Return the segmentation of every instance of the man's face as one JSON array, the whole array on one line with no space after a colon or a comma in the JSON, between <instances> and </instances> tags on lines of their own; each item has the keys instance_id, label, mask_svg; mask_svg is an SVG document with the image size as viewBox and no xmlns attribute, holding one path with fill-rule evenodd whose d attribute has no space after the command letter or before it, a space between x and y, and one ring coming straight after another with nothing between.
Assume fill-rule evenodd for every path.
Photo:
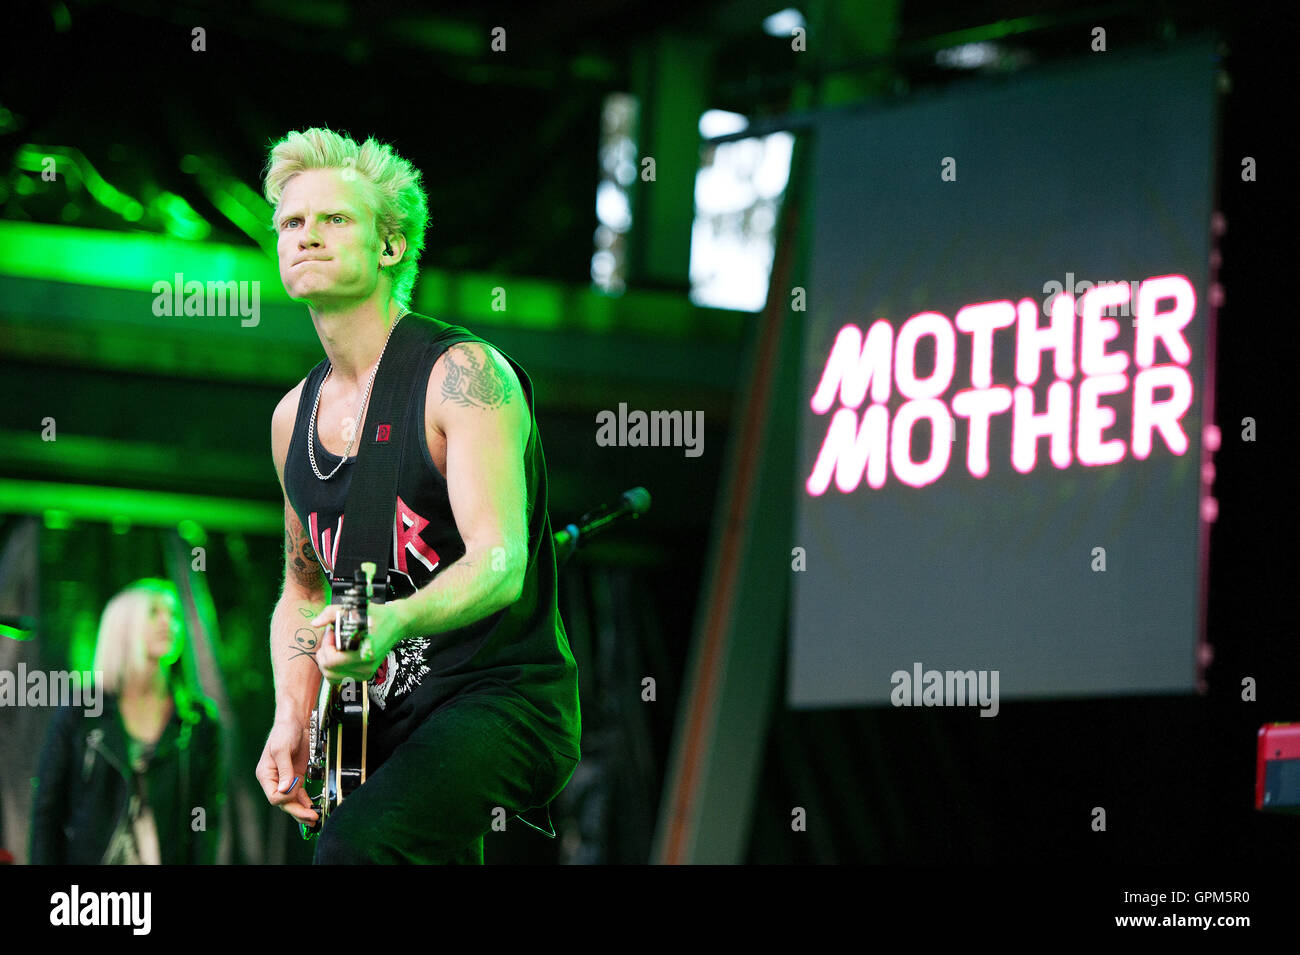
<instances>
[{"instance_id":1,"label":"man's face","mask_svg":"<svg viewBox=\"0 0 1300 955\"><path fill-rule=\"evenodd\" d=\"M375 234L374 219L365 202L364 186L358 179L344 180L342 170L308 170L294 176L283 189L277 220L279 265L282 282L291 298L314 304L366 299L373 293L378 281L379 252L383 249Z\"/></svg>"}]
</instances>

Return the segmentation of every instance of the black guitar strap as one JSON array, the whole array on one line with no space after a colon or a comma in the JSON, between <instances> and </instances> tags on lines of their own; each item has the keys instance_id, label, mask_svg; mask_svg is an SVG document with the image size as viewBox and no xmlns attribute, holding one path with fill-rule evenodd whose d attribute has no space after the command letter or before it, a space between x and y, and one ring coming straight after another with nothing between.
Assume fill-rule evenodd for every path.
<instances>
[{"instance_id":1,"label":"black guitar strap","mask_svg":"<svg viewBox=\"0 0 1300 955\"><path fill-rule=\"evenodd\" d=\"M348 492L340 534L339 552L330 586L335 594L351 583L364 561L376 563L373 602L384 603L389 597L386 586L393 540L398 476L403 455L407 413L415 378L425 352L419 319L408 316L398 322L384 351L375 379Z\"/></svg>"},{"instance_id":2,"label":"black guitar strap","mask_svg":"<svg viewBox=\"0 0 1300 955\"><path fill-rule=\"evenodd\" d=\"M336 595L353 582L362 563L368 560L376 564L373 602L382 603L388 599L386 581L392 553L398 476L403 455L406 417L417 372L431 345L423 338L420 320L408 317L398 323L382 357L371 394L369 408L346 501L339 541L339 555L331 582L332 592ZM547 805L528 809L515 817L553 840L556 836ZM464 338L463 329L457 329L456 339Z\"/></svg>"}]
</instances>

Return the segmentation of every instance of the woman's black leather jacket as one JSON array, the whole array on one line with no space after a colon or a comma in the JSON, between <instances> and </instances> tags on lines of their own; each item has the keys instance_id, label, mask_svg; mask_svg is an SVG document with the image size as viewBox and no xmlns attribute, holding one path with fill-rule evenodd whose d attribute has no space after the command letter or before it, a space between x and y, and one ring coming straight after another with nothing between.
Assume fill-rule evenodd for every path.
<instances>
[{"instance_id":1,"label":"woman's black leather jacket","mask_svg":"<svg viewBox=\"0 0 1300 955\"><path fill-rule=\"evenodd\" d=\"M32 864L100 864L118 827L127 824L137 784L128 753L128 739L115 695L104 694L102 713L88 717L82 707L63 707L53 716L38 766L29 857ZM143 790L156 824L162 864L202 864L214 862L223 797L223 782L219 726L214 708L206 701L188 721L178 712L169 720L143 775Z\"/></svg>"}]
</instances>

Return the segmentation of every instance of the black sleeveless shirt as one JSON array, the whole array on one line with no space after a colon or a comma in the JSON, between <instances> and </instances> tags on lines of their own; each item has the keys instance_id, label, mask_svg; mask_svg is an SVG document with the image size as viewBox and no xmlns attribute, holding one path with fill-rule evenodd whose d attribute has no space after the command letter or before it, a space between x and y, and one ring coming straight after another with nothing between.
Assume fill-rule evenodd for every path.
<instances>
[{"instance_id":1,"label":"black sleeveless shirt","mask_svg":"<svg viewBox=\"0 0 1300 955\"><path fill-rule=\"evenodd\" d=\"M558 610L556 560L548 511L545 461L535 415L532 383L521 365L502 353L517 374L530 410L530 432L524 457L527 496L528 560L521 598L509 607L461 628L441 633L409 637L395 646L369 683L371 741L380 762L436 708L465 693L505 693L534 716L534 724L560 754L579 758L580 721L577 669ZM414 313L406 313L401 323L418 323L423 354L409 400L399 475L389 576L391 599L406 598L467 552L454 520L446 479L433 464L426 439L424 410L428 379L435 362L453 343L486 342L465 329ZM306 530L327 576L332 572L355 457L349 459L329 481L321 481L311 470L306 441L312 439L320 472L330 474L341 459L323 448L317 433L308 435L311 413L329 365L328 358L312 369L303 386L284 473L286 495Z\"/></svg>"}]
</instances>

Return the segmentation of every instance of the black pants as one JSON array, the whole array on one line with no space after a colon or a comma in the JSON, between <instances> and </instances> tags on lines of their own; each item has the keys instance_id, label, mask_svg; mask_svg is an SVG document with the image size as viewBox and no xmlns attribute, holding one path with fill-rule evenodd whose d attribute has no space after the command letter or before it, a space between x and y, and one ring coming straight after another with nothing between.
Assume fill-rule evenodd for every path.
<instances>
[{"instance_id":1,"label":"black pants","mask_svg":"<svg viewBox=\"0 0 1300 955\"><path fill-rule=\"evenodd\" d=\"M477 693L450 701L433 712L329 817L317 842L315 864L483 864L484 836L498 819L523 827L513 814L549 803L566 785L579 761L559 752L522 706L504 694Z\"/></svg>"}]
</instances>

